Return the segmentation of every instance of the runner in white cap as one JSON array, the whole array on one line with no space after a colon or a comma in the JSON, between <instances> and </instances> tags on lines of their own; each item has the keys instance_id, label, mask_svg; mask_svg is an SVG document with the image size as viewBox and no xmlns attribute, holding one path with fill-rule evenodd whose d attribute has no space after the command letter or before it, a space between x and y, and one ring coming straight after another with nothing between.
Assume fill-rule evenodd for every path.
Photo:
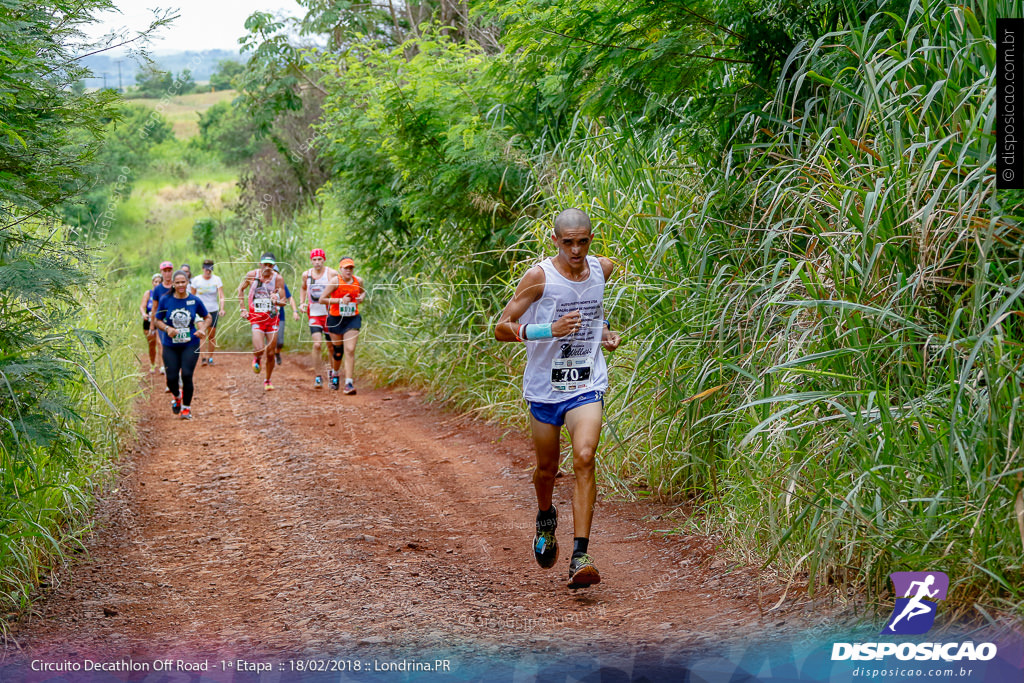
<instances>
[{"instance_id":1,"label":"runner in white cap","mask_svg":"<svg viewBox=\"0 0 1024 683\"><path fill-rule=\"evenodd\" d=\"M266 369L264 387L267 392L274 389L271 380L274 367L279 313L278 308L285 304L285 293L283 279L273 268L276 262L273 253L267 252L260 257L260 268L247 273L237 289L242 317L248 321L251 327L254 353L252 364L254 373L259 374L261 370L261 358Z\"/></svg>"}]
</instances>

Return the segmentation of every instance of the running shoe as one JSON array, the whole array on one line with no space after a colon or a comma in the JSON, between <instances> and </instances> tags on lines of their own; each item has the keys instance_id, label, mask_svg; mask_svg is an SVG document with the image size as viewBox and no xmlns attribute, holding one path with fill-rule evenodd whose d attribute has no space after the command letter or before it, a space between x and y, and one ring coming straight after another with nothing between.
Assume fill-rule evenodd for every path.
<instances>
[{"instance_id":1,"label":"running shoe","mask_svg":"<svg viewBox=\"0 0 1024 683\"><path fill-rule=\"evenodd\" d=\"M323 381L321 376L316 376L315 379L314 384L314 388L317 389L322 389L323 387Z\"/></svg>"},{"instance_id":2,"label":"running shoe","mask_svg":"<svg viewBox=\"0 0 1024 683\"><path fill-rule=\"evenodd\" d=\"M338 390L340 387L340 379L337 375L330 378L331 388L334 390Z\"/></svg>"},{"instance_id":3,"label":"running shoe","mask_svg":"<svg viewBox=\"0 0 1024 683\"><path fill-rule=\"evenodd\" d=\"M156 374L157 372L157 368L155 365L151 365L150 371L149 369L150 374Z\"/></svg>"},{"instance_id":4,"label":"running shoe","mask_svg":"<svg viewBox=\"0 0 1024 683\"><path fill-rule=\"evenodd\" d=\"M192 419L192 415L191 411L189 407L183 407L181 410L180 417L181 419L190 420Z\"/></svg>"},{"instance_id":5,"label":"running shoe","mask_svg":"<svg viewBox=\"0 0 1024 683\"><path fill-rule=\"evenodd\" d=\"M264 381L264 385L265 391L270 391L274 390L274 386L271 383L269 379Z\"/></svg>"},{"instance_id":6,"label":"running shoe","mask_svg":"<svg viewBox=\"0 0 1024 683\"><path fill-rule=\"evenodd\" d=\"M586 587L600 582L600 577L597 569L590 555L584 553L573 556L570 563L568 588L575 589Z\"/></svg>"},{"instance_id":7,"label":"running shoe","mask_svg":"<svg viewBox=\"0 0 1024 683\"><path fill-rule=\"evenodd\" d=\"M214 360L211 356L210 358L208 358L207 362L209 366L213 366L214 364Z\"/></svg>"},{"instance_id":8,"label":"running shoe","mask_svg":"<svg viewBox=\"0 0 1024 683\"><path fill-rule=\"evenodd\" d=\"M555 516L549 519L540 519L539 512L536 524L536 533L533 546L536 561L543 568L551 568L557 560L558 554L558 546L555 536L555 532L557 528L557 513L555 509Z\"/></svg>"},{"instance_id":9,"label":"running shoe","mask_svg":"<svg viewBox=\"0 0 1024 683\"><path fill-rule=\"evenodd\" d=\"M254 358L252 364L254 374L259 374L261 370L259 358Z\"/></svg>"},{"instance_id":10,"label":"running shoe","mask_svg":"<svg viewBox=\"0 0 1024 683\"><path fill-rule=\"evenodd\" d=\"M173 414L178 414L181 410L182 401L180 396L175 398L172 402L172 410Z\"/></svg>"},{"instance_id":11,"label":"running shoe","mask_svg":"<svg viewBox=\"0 0 1024 683\"><path fill-rule=\"evenodd\" d=\"M164 373L165 375L165 366L161 366L159 370L159 373L163 375Z\"/></svg>"},{"instance_id":12,"label":"running shoe","mask_svg":"<svg viewBox=\"0 0 1024 683\"><path fill-rule=\"evenodd\" d=\"M279 353L275 353L275 361L278 365L282 364L281 354Z\"/></svg>"},{"instance_id":13,"label":"running shoe","mask_svg":"<svg viewBox=\"0 0 1024 683\"><path fill-rule=\"evenodd\" d=\"M353 383L350 379L345 384L344 392L343 393L347 395L353 395L357 393Z\"/></svg>"}]
</instances>

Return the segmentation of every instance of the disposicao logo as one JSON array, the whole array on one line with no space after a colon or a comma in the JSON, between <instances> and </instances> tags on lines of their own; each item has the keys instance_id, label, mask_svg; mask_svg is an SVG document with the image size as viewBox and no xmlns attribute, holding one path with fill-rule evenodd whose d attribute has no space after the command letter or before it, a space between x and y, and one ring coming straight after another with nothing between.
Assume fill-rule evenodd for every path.
<instances>
[{"instance_id":1,"label":"disposicao logo","mask_svg":"<svg viewBox=\"0 0 1024 683\"><path fill-rule=\"evenodd\" d=\"M933 626L937 609L937 602L946 599L949 583L948 576L942 572L895 572L890 575L897 596L896 603L892 614L886 626L881 633L886 634L914 635L926 633Z\"/></svg>"},{"instance_id":2,"label":"disposicao logo","mask_svg":"<svg viewBox=\"0 0 1024 683\"><path fill-rule=\"evenodd\" d=\"M895 572L890 575L897 597L894 609L881 635L917 635L925 633L934 625L938 602L946 599L949 586L948 576L942 572ZM969 641L961 643L909 643L882 642L872 643L834 643L831 660L881 660L888 656L895 656L898 660L938 661L988 661L997 655L997 646L992 643L975 644Z\"/></svg>"}]
</instances>

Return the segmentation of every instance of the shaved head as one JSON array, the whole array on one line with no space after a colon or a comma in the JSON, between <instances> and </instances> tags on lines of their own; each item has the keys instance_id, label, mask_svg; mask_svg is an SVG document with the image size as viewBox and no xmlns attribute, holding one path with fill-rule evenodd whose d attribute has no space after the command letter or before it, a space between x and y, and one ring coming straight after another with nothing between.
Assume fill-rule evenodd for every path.
<instances>
[{"instance_id":1,"label":"shaved head","mask_svg":"<svg viewBox=\"0 0 1024 683\"><path fill-rule=\"evenodd\" d=\"M574 208L563 210L555 219L554 226L554 234L561 237L563 230L574 228L584 228L591 232L592 228L590 218L582 211Z\"/></svg>"}]
</instances>

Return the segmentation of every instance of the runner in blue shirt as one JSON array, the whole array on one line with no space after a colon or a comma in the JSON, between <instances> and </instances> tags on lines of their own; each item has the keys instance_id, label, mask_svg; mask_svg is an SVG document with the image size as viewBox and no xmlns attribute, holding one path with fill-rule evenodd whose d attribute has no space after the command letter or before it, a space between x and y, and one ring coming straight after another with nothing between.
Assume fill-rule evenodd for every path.
<instances>
[{"instance_id":1,"label":"runner in blue shirt","mask_svg":"<svg viewBox=\"0 0 1024 683\"><path fill-rule=\"evenodd\" d=\"M153 326L160 332L168 389L174 398L171 409L174 414L180 413L182 419L193 419L190 406L194 391L193 376L199 357L200 342L211 323L211 317L201 300L188 292L189 280L185 272L178 270L173 277L173 293L165 294L159 301L154 312ZM182 385L179 390L179 371Z\"/></svg>"},{"instance_id":2,"label":"runner in blue shirt","mask_svg":"<svg viewBox=\"0 0 1024 683\"><path fill-rule=\"evenodd\" d=\"M150 294L150 300L151 304L149 318L151 323L154 311L153 308L160 300L164 295L172 291L172 274L174 270L173 264L169 261L163 261L159 267L161 278L160 282L154 285ZM155 343L157 336L157 329L151 325L150 326L147 333L150 339ZM162 365L159 371L161 374L165 373L166 368Z\"/></svg>"},{"instance_id":3,"label":"runner in blue shirt","mask_svg":"<svg viewBox=\"0 0 1024 683\"><path fill-rule=\"evenodd\" d=\"M156 356L156 339L155 334L150 334L152 308L157 303L152 299L153 289L162 279L160 273L153 274L151 282L151 289L146 290L140 303L139 309L143 320L143 328L148 344L148 350L150 365L149 373L153 374L157 372L157 368L155 364Z\"/></svg>"}]
</instances>

